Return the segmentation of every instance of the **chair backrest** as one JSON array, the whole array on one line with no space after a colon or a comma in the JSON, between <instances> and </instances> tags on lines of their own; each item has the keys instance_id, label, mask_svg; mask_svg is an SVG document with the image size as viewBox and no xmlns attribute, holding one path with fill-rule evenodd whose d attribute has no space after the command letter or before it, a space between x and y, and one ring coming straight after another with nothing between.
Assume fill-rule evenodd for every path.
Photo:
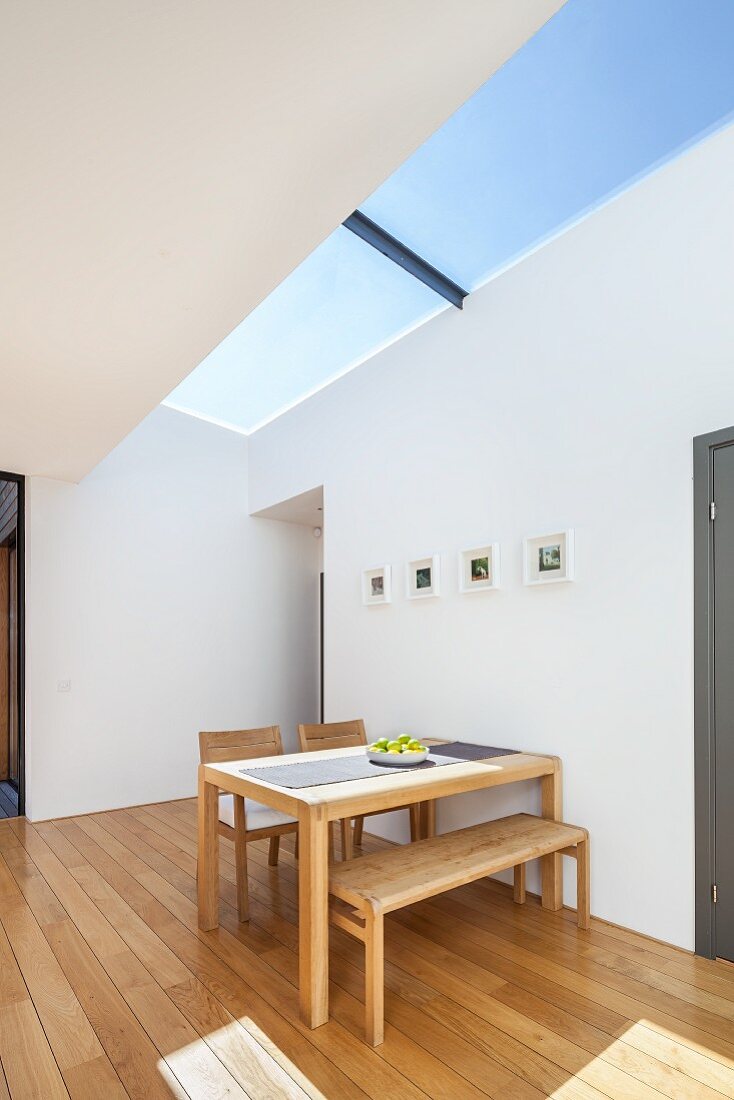
<instances>
[{"instance_id":1,"label":"chair backrest","mask_svg":"<svg viewBox=\"0 0 734 1100\"><path fill-rule=\"evenodd\" d=\"M199 735L200 761L204 764L226 763L230 761L284 754L279 726L275 725L256 729L213 732L201 731Z\"/></svg>"},{"instance_id":2,"label":"chair backrest","mask_svg":"<svg viewBox=\"0 0 734 1100\"><path fill-rule=\"evenodd\" d=\"M353 747L367 744L367 740L364 721L360 718L352 721L308 725L300 724L298 728L300 747L302 752L330 749Z\"/></svg>"}]
</instances>

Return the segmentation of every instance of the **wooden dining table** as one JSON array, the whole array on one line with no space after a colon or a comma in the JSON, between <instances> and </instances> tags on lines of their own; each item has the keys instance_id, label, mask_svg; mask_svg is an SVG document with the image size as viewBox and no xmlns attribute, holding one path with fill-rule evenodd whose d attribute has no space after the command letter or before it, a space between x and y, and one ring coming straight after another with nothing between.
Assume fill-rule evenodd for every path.
<instances>
[{"instance_id":1,"label":"wooden dining table","mask_svg":"<svg viewBox=\"0 0 734 1100\"><path fill-rule=\"evenodd\" d=\"M297 818L299 825L299 981L301 1018L312 1029L325 1023L329 1016L329 902L328 887L331 822L419 803L422 834L432 834L436 799L534 779L540 779L542 817L553 820L562 820L562 771L559 757L522 753L446 765L429 769L405 770L397 768L375 777L291 789L242 773L240 769L324 760L364 754L364 747L354 747L199 766L198 809L198 921L202 932L219 926L219 855L218 802L220 790L249 798ZM557 910L562 907L562 879L560 854L543 857L541 871L543 908Z\"/></svg>"}]
</instances>

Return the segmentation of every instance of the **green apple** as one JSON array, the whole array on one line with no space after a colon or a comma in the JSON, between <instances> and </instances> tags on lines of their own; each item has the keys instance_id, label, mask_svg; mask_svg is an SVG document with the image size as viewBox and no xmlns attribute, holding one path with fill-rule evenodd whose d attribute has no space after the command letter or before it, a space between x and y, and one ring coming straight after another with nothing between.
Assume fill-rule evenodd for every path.
<instances>
[{"instance_id":1,"label":"green apple","mask_svg":"<svg viewBox=\"0 0 734 1100\"><path fill-rule=\"evenodd\" d=\"M398 743L403 744L407 744L413 739L411 735L403 734L405 735L400 735L397 739Z\"/></svg>"}]
</instances>

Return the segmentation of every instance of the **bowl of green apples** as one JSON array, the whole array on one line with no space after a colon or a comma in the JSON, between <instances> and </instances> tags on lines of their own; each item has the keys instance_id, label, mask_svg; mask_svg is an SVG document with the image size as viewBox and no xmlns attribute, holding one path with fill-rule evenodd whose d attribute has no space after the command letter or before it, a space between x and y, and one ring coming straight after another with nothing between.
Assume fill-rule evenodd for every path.
<instances>
[{"instance_id":1,"label":"bowl of green apples","mask_svg":"<svg viewBox=\"0 0 734 1100\"><path fill-rule=\"evenodd\" d=\"M373 763L390 766L414 766L426 760L429 754L428 748L411 735L403 734L393 739L384 737L367 746L366 752L368 757Z\"/></svg>"}]
</instances>

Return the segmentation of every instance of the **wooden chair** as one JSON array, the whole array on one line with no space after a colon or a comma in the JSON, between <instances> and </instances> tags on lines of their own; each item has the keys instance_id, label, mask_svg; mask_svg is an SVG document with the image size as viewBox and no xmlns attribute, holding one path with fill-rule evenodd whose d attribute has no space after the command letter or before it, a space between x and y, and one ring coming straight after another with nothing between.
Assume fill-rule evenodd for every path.
<instances>
[{"instance_id":1,"label":"wooden chair","mask_svg":"<svg viewBox=\"0 0 734 1100\"><path fill-rule=\"evenodd\" d=\"M580 929L589 929L590 874L588 833L584 828L519 814L404 846L383 850L347 864L334 865L330 870L329 891L333 900L330 907L330 921L362 942L365 948L365 1038L372 1047L382 1044L384 1035L384 916L403 907L509 868L514 868L514 900L521 905L525 900L525 863L557 852L577 859L577 921Z\"/></svg>"},{"instance_id":2,"label":"wooden chair","mask_svg":"<svg viewBox=\"0 0 734 1100\"><path fill-rule=\"evenodd\" d=\"M298 824L296 819L250 799L222 792L219 796L219 834L234 841L238 913L241 923L249 919L246 846L248 842L268 838L270 842L268 864L276 867L278 863L280 835L297 833ZM256 729L199 733L200 761L204 764L220 763L283 754L281 735L278 725Z\"/></svg>"},{"instance_id":3,"label":"wooden chair","mask_svg":"<svg viewBox=\"0 0 734 1100\"><path fill-rule=\"evenodd\" d=\"M321 724L300 724L298 728L300 747L303 752L353 747L367 744L365 725L362 718L350 721ZM342 845L342 858L346 860L353 858L353 843L361 847L364 819L363 815L354 819L354 831L352 835L351 820L345 819L340 822ZM420 804L396 808L407 809L410 814L411 841L418 839L421 834L421 808ZM372 816L386 811L379 810L365 816ZM434 820L427 814L427 820Z\"/></svg>"}]
</instances>

